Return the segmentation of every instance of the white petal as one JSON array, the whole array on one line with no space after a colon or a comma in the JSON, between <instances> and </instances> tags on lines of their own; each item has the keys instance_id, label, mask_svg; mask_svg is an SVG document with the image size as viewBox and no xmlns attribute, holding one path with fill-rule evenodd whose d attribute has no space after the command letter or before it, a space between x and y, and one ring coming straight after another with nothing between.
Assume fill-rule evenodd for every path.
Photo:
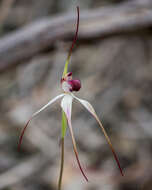
<instances>
[{"instance_id":1,"label":"white petal","mask_svg":"<svg viewBox=\"0 0 152 190\"><path fill-rule=\"evenodd\" d=\"M35 116L46 108L57 100L65 95L66 94L61 94L57 96L51 100L45 105L40 109L31 116L34 117Z\"/></svg>"},{"instance_id":2,"label":"white petal","mask_svg":"<svg viewBox=\"0 0 152 190\"><path fill-rule=\"evenodd\" d=\"M62 100L61 105L62 108L65 113L67 118L68 124L70 131L70 135L71 133L72 140L74 151L78 165L82 174L87 181L88 181L88 179L85 174L83 170L79 160L77 148L75 138L73 132L71 120L71 116L72 104L73 97L69 94L66 94Z\"/></svg>"},{"instance_id":3,"label":"white petal","mask_svg":"<svg viewBox=\"0 0 152 190\"><path fill-rule=\"evenodd\" d=\"M78 98L72 94L72 96L82 104L89 112L95 116L96 114L95 110L94 109L90 103L88 101L81 99Z\"/></svg>"},{"instance_id":4,"label":"white petal","mask_svg":"<svg viewBox=\"0 0 152 190\"><path fill-rule=\"evenodd\" d=\"M69 94L66 94L62 100L61 102L61 106L67 117L67 119L71 120L71 116L72 104L73 97Z\"/></svg>"},{"instance_id":5,"label":"white petal","mask_svg":"<svg viewBox=\"0 0 152 190\"><path fill-rule=\"evenodd\" d=\"M40 113L42 111L57 100L65 95L66 94L61 94L57 96L50 101L44 106L36 112L33 114L24 127L21 133L19 140L18 149L20 150L21 145L22 141L25 131L33 117Z\"/></svg>"}]
</instances>

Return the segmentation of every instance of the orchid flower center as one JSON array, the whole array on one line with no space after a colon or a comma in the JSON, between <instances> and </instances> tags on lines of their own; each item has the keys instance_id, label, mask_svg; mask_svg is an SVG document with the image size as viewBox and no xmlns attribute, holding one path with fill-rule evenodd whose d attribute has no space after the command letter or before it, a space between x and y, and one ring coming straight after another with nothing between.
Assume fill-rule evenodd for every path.
<instances>
[{"instance_id":1,"label":"orchid flower center","mask_svg":"<svg viewBox=\"0 0 152 190\"><path fill-rule=\"evenodd\" d=\"M63 91L67 93L68 92L79 91L81 87L81 83L80 80L76 79L73 80L72 77L72 72L70 72L66 74L61 80L61 84Z\"/></svg>"}]
</instances>

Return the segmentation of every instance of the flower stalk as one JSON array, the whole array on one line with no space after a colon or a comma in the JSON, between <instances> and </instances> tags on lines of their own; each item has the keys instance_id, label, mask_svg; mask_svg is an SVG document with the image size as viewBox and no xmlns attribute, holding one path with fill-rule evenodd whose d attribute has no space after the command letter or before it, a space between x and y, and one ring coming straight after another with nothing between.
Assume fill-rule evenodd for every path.
<instances>
[{"instance_id":1,"label":"flower stalk","mask_svg":"<svg viewBox=\"0 0 152 190\"><path fill-rule=\"evenodd\" d=\"M58 184L58 190L61 190L62 180L63 175L64 163L64 140L66 132L67 126L67 119L64 111L62 111L62 122L61 137L61 159L60 172ZM76 31L71 47L68 54L64 68L64 69L63 73L62 78L66 75L67 75L68 71L68 67L70 58L72 53L72 50L77 39L79 26L79 7L77 7L77 24Z\"/></svg>"},{"instance_id":2,"label":"flower stalk","mask_svg":"<svg viewBox=\"0 0 152 190\"><path fill-rule=\"evenodd\" d=\"M61 131L61 139L60 143L61 149L61 159L60 163L61 161L60 167L60 171L58 183L58 190L61 190L62 182L63 173L64 165L64 140L66 132L67 126L67 120L64 112L62 110L62 116Z\"/></svg>"},{"instance_id":3,"label":"flower stalk","mask_svg":"<svg viewBox=\"0 0 152 190\"><path fill-rule=\"evenodd\" d=\"M58 190L61 190L62 182L63 173L64 165L64 137L61 138L61 144L60 142L61 148L61 158L60 171L58 183Z\"/></svg>"}]
</instances>

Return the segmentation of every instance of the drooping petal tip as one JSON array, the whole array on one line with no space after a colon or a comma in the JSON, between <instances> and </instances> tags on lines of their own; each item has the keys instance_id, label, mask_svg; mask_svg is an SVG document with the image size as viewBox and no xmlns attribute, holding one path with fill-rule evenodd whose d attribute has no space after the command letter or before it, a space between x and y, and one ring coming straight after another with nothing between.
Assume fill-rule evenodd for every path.
<instances>
[{"instance_id":1,"label":"drooping petal tip","mask_svg":"<svg viewBox=\"0 0 152 190\"><path fill-rule=\"evenodd\" d=\"M18 146L18 150L20 150L23 138L23 137L28 126L31 120L37 115L45 109L50 105L56 101L60 98L64 96L66 94L61 94L57 96L51 100L45 105L33 114L24 127L21 133L19 140Z\"/></svg>"},{"instance_id":2,"label":"drooping petal tip","mask_svg":"<svg viewBox=\"0 0 152 190\"><path fill-rule=\"evenodd\" d=\"M73 147L77 162L80 170L82 174L86 180L87 182L88 180L88 179L83 170L78 156L78 154L75 138L73 132L71 120L72 103L73 97L71 95L67 94L67 96L66 94L62 100L61 105L61 106L67 118L68 124L70 131L72 139Z\"/></svg>"},{"instance_id":3,"label":"drooping petal tip","mask_svg":"<svg viewBox=\"0 0 152 190\"><path fill-rule=\"evenodd\" d=\"M21 133L19 140L18 147L18 151L22 150L21 149L21 146L24 134L25 134L26 129L32 118L30 118L24 127Z\"/></svg>"},{"instance_id":4,"label":"drooping petal tip","mask_svg":"<svg viewBox=\"0 0 152 190\"><path fill-rule=\"evenodd\" d=\"M94 109L90 103L88 101L81 99L78 98L72 94L72 96L82 104L94 117L98 123L103 132L103 133L112 152L114 157L119 169L122 176L124 176L122 168L121 168L119 160L117 156L116 152L115 152L110 139L107 134L103 126L96 113Z\"/></svg>"}]
</instances>

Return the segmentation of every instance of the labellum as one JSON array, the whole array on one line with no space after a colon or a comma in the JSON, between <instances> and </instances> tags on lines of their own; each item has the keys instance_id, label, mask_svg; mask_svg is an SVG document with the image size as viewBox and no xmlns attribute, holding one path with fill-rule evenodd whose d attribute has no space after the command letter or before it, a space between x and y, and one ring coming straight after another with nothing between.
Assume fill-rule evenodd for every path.
<instances>
[{"instance_id":1,"label":"labellum","mask_svg":"<svg viewBox=\"0 0 152 190\"><path fill-rule=\"evenodd\" d=\"M81 83L80 80L76 79L72 79L72 72L69 72L69 74L68 72L66 76L61 79L61 85L64 92L68 92L79 91L81 87Z\"/></svg>"}]
</instances>

